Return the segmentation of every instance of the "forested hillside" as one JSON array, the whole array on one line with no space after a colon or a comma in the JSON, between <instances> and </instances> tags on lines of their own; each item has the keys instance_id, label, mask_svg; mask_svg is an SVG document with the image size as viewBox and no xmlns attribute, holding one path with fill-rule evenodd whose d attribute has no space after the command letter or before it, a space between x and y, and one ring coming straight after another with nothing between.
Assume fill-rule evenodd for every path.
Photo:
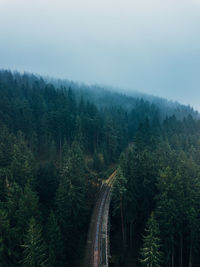
<instances>
[{"instance_id":1,"label":"forested hillside","mask_svg":"<svg viewBox=\"0 0 200 267\"><path fill-rule=\"evenodd\" d=\"M178 104L164 105L157 102L100 89L93 91L88 88L76 88L67 84L52 84L39 77L28 74L11 73L10 71L0 71L0 242L0 266L62 266L77 267L82 265L91 211L102 179L107 177L112 168L118 166L118 173L113 192L111 212L111 246L112 260L116 266L138 266L153 259L146 258L150 253L153 246L154 261L152 266L158 266L159 258L162 266L199 266L200 239L200 127L199 114L192 109Z\"/></svg>"},{"instance_id":2,"label":"forested hillside","mask_svg":"<svg viewBox=\"0 0 200 267\"><path fill-rule=\"evenodd\" d=\"M147 121L141 124L138 128L133 143L126 152L121 154L118 170L118 174L114 186L112 202L111 236L112 248L112 253L115 257L116 266L149 266L179 266L183 267L200 266L200 153L200 121L193 120L191 116L179 122L174 116L165 120L159 127L151 126Z\"/></svg>"},{"instance_id":3,"label":"forested hillside","mask_svg":"<svg viewBox=\"0 0 200 267\"><path fill-rule=\"evenodd\" d=\"M76 96L80 99L83 94L84 98L94 103L98 107L103 107L120 106L129 111L133 109L133 108L137 109L138 100L142 99L150 104L154 104L159 108L160 118L162 120L166 118L166 116L170 116L175 115L177 119L181 120L185 117L192 113L193 118L200 118L198 112L194 111L192 107L188 106L181 105L180 103L171 101L155 96L142 93L137 91L133 91L117 88L105 86L80 84L72 81L55 79L46 78L45 80L52 83L57 88L64 86L68 88L72 88Z\"/></svg>"}]
</instances>

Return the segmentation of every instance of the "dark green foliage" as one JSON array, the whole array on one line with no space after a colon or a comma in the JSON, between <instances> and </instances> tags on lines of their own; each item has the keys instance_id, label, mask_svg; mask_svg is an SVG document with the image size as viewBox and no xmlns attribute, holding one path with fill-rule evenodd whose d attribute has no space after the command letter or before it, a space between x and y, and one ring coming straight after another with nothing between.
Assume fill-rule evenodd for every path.
<instances>
[{"instance_id":1,"label":"dark green foliage","mask_svg":"<svg viewBox=\"0 0 200 267\"><path fill-rule=\"evenodd\" d=\"M124 226L126 235L127 245L126 253L133 253L134 257L140 259L141 257L139 252L142 246L141 237L145 227L145 223L153 211L156 216L157 222L161 231L159 237L162 244L163 258L163 263L159 265L168 267L180 266L182 267L199 265L199 254L200 220L198 215L200 211L200 177L199 154L200 126L199 122L189 117L182 122L178 121L174 116L165 120L159 127L159 134L154 135L153 126L149 126L149 123L145 123L139 126L134 143L120 159L120 164L123 173L127 180L124 204ZM117 213L113 219L115 223L114 227L118 233L120 228L119 217L116 224ZM113 197L113 206L116 201ZM187 124L191 128L185 127ZM153 139L157 141L152 143Z\"/></svg>"},{"instance_id":2,"label":"dark green foliage","mask_svg":"<svg viewBox=\"0 0 200 267\"><path fill-rule=\"evenodd\" d=\"M6 211L2 209L0 209L0 265L3 266L7 266L9 257L10 255L10 233L9 231L10 227L9 222L8 215Z\"/></svg>"},{"instance_id":3,"label":"dark green foliage","mask_svg":"<svg viewBox=\"0 0 200 267\"><path fill-rule=\"evenodd\" d=\"M149 267L159 267L163 265L161 265L162 259L161 244L159 228L156 220L153 213L152 213L147 223L146 229L145 230L145 234L143 238L143 246L141 250L141 258L140 260L143 265Z\"/></svg>"},{"instance_id":4,"label":"dark green foliage","mask_svg":"<svg viewBox=\"0 0 200 267\"><path fill-rule=\"evenodd\" d=\"M29 183L33 183L34 168L32 155L25 142L21 132L19 132L17 138L17 142L13 147L12 160L11 167L12 175L15 181L16 182L23 187L24 187L28 180Z\"/></svg>"},{"instance_id":5,"label":"dark green foliage","mask_svg":"<svg viewBox=\"0 0 200 267\"><path fill-rule=\"evenodd\" d=\"M48 251L49 265L53 267L56 266L60 267L65 266L66 258L65 259L64 246L63 239L62 237L60 228L56 216L52 210L51 212L48 219L46 227L46 236L48 247Z\"/></svg>"},{"instance_id":6,"label":"dark green foliage","mask_svg":"<svg viewBox=\"0 0 200 267\"><path fill-rule=\"evenodd\" d=\"M58 185L58 176L59 168L55 166L54 162L50 161L48 162L46 162L38 167L37 174L37 183L36 187L38 194L40 202L45 209L46 209L47 205L50 209L54 204L55 192L56 192ZM54 154L52 154L52 158Z\"/></svg>"},{"instance_id":7,"label":"dark green foliage","mask_svg":"<svg viewBox=\"0 0 200 267\"><path fill-rule=\"evenodd\" d=\"M93 158L93 168L98 172L102 171L104 169L104 165L102 160L97 152L95 152Z\"/></svg>"},{"instance_id":8,"label":"dark green foliage","mask_svg":"<svg viewBox=\"0 0 200 267\"><path fill-rule=\"evenodd\" d=\"M28 228L28 229L25 236L23 246L22 244L23 250L23 266L30 267L43 267L48 266L47 255L47 250L46 245L43 240L42 237L42 229L40 226L32 216L29 223Z\"/></svg>"},{"instance_id":9,"label":"dark green foliage","mask_svg":"<svg viewBox=\"0 0 200 267\"><path fill-rule=\"evenodd\" d=\"M27 223L29 222L30 218L34 216L34 218L36 218L39 222L41 216L39 208L38 197L36 193L32 190L30 185L28 184L27 184L24 189L19 199L18 206L18 210L16 211L16 215L17 227L19 231L19 235L23 238L23 236L24 232L27 227Z\"/></svg>"},{"instance_id":10,"label":"dark green foliage","mask_svg":"<svg viewBox=\"0 0 200 267\"><path fill-rule=\"evenodd\" d=\"M77 260L78 255L76 249L77 245L79 247L85 236L82 232L85 226L87 219L86 192L86 183L85 179L83 155L79 144L75 141L72 145L71 149L68 153L68 157L65 159L61 168L60 178L60 182L56 194L56 212L61 231L63 241L66 249L65 253L69 258L71 255L71 260L76 258ZM71 246L68 245L70 242Z\"/></svg>"},{"instance_id":11,"label":"dark green foliage","mask_svg":"<svg viewBox=\"0 0 200 267\"><path fill-rule=\"evenodd\" d=\"M200 241L200 166L200 126L199 115L190 108L159 99L137 98L103 90L98 91L93 87L79 86L73 83L56 82L52 85L33 75L0 71L0 234L0 265L12 267L25 266L46 266L48 257L48 266L64 266L81 267L91 212L103 172L107 173L119 163L116 181L113 191L111 231L124 247L118 251L121 257L120 266L125 266L127 257L139 259L142 240L146 222L153 211L160 230L160 239L162 243L163 261L167 267L176 267L199 266Z\"/></svg>"},{"instance_id":12,"label":"dark green foliage","mask_svg":"<svg viewBox=\"0 0 200 267\"><path fill-rule=\"evenodd\" d=\"M120 208L125 197L127 189L126 190L127 181L122 172L121 168L119 167L117 170L115 182L113 188L113 197L112 195L113 201L113 212L115 213L120 210Z\"/></svg>"},{"instance_id":13,"label":"dark green foliage","mask_svg":"<svg viewBox=\"0 0 200 267\"><path fill-rule=\"evenodd\" d=\"M120 167L118 167L116 175L115 182L113 188L113 198L112 196L113 202L113 213L116 214L116 213L120 214L121 222L121 228L123 244L123 245L125 249L126 243L125 235L124 218L124 200L127 189L126 190L127 180L124 176Z\"/></svg>"}]
</instances>

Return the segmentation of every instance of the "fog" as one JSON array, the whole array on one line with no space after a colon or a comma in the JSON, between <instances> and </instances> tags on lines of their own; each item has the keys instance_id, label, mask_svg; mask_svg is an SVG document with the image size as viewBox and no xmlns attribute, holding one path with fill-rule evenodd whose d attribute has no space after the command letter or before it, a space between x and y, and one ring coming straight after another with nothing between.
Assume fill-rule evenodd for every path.
<instances>
[{"instance_id":1,"label":"fog","mask_svg":"<svg viewBox=\"0 0 200 267\"><path fill-rule=\"evenodd\" d=\"M189 104L200 110L200 36L199 32L200 26L200 0L97 0L0 0L0 68L31 72L88 83L102 84L120 87L130 90L135 90L179 101L182 103Z\"/></svg>"}]
</instances>

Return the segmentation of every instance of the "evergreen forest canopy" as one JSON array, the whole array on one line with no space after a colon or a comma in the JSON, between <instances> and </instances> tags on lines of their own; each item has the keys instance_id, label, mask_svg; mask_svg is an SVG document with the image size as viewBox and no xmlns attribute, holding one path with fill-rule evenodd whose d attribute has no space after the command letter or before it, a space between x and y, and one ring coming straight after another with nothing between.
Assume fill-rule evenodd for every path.
<instances>
[{"instance_id":1,"label":"evergreen forest canopy","mask_svg":"<svg viewBox=\"0 0 200 267\"><path fill-rule=\"evenodd\" d=\"M117 167L117 175L113 190L110 215L111 225L111 265L116 266L137 266L196 267L200 265L200 127L199 114L189 107L154 97L128 95L101 88L54 80L50 83L44 79L30 74L21 74L4 70L0 72L0 224L0 266L35 266L61 266L77 267L82 265L91 212L102 179L107 178L112 169Z\"/></svg>"}]
</instances>

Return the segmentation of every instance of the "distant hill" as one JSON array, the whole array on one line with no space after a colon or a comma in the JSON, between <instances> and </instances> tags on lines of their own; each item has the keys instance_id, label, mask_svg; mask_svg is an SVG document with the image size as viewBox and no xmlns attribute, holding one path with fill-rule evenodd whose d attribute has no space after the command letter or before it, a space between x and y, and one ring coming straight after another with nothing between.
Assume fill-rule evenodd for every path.
<instances>
[{"instance_id":1,"label":"distant hill","mask_svg":"<svg viewBox=\"0 0 200 267\"><path fill-rule=\"evenodd\" d=\"M87 85L83 83L78 83L73 81L49 78L45 78L46 81L51 83L58 88L63 87L70 87L76 94L79 98L83 96L101 108L101 107L120 106L128 110L134 109L137 105L138 101L143 100L155 105L160 109L161 118L163 119L167 116L175 115L177 119L181 120L186 117L190 114L194 118L200 118L200 114L190 106L181 104L176 101L170 101L164 98L159 97L151 95L136 91L128 91L118 88L100 85Z\"/></svg>"}]
</instances>

